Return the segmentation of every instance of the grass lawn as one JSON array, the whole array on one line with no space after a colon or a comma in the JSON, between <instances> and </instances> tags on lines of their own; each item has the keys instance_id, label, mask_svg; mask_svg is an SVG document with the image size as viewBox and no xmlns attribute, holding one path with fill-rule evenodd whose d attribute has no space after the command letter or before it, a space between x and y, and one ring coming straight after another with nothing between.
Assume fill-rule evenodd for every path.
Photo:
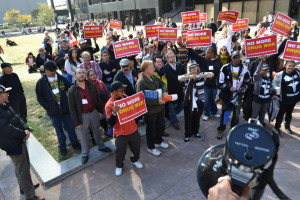
<instances>
[{"instance_id":1,"label":"grass lawn","mask_svg":"<svg viewBox=\"0 0 300 200\"><path fill-rule=\"evenodd\" d=\"M20 36L12 37L8 38L14 41L19 45L11 47L6 46L6 38L0 38L0 44L4 50L5 54L0 54L4 61L13 64L13 68L14 72L18 74L24 89L27 101L28 117L28 125L33 128L32 133L54 158L58 161L62 161L80 153L80 151L76 150L74 151L72 147L68 147L68 155L63 157L59 155L58 148L58 141L53 127L48 116L46 114L45 110L41 107L37 101L35 91L35 87L37 82L40 77L40 73L29 74L25 63L25 59L28 53L28 52L32 52L35 56L38 54L38 48L41 47L41 42L43 38L44 34L35 34L31 35ZM100 47L100 49L105 42L103 38L97 40L97 42ZM50 35L55 41L54 33L50 33ZM107 141L108 139L105 135L103 140Z\"/></svg>"}]
</instances>

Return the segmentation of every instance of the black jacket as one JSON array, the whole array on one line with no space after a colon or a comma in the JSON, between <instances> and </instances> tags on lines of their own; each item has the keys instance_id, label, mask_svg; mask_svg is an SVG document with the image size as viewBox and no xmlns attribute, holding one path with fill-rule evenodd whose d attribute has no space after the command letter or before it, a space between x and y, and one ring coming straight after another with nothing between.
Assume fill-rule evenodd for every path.
<instances>
[{"instance_id":1,"label":"black jacket","mask_svg":"<svg viewBox=\"0 0 300 200\"><path fill-rule=\"evenodd\" d=\"M91 56L91 60L95 61L94 60L93 54L99 52L100 49L99 48L98 44L96 43L95 42L96 48L90 47L92 46L89 46L85 45L87 46L83 49L79 49L78 47L77 52L79 56L80 58L81 56L81 54L85 51L89 52Z\"/></svg>"},{"instance_id":2,"label":"black jacket","mask_svg":"<svg viewBox=\"0 0 300 200\"><path fill-rule=\"evenodd\" d=\"M60 104L58 104L54 95L51 88L50 84L46 75L39 79L36 85L36 91L37 99L39 103L46 111L48 116L53 117L55 117L61 115L69 114L69 108L67 96L67 92L68 90L71 86L70 82L63 76L57 73L56 72L59 86L60 100Z\"/></svg>"},{"instance_id":3,"label":"black jacket","mask_svg":"<svg viewBox=\"0 0 300 200\"><path fill-rule=\"evenodd\" d=\"M69 49L69 47L67 51L65 51L61 49L59 51L56 55L54 59L55 62L58 67L62 72L66 73L64 70L65 62L65 58L64 60L65 54L67 54Z\"/></svg>"},{"instance_id":4,"label":"black jacket","mask_svg":"<svg viewBox=\"0 0 300 200\"><path fill-rule=\"evenodd\" d=\"M45 61L41 58L40 54L38 54L36 58L36 67L39 68L43 65L44 65L44 63L49 60L52 60L52 57L50 55L46 54L46 58Z\"/></svg>"},{"instance_id":5,"label":"black jacket","mask_svg":"<svg viewBox=\"0 0 300 200\"><path fill-rule=\"evenodd\" d=\"M233 85L233 82L231 68L232 63L227 63L229 64L224 65L221 69L217 83L217 87L221 90L219 96L223 101L230 101L232 97L232 92L231 94L230 89ZM241 88L245 88L243 89L247 90L250 84L250 75L248 70L247 67L246 67L241 64L239 64L239 69L237 79L238 80L242 83L240 87Z\"/></svg>"},{"instance_id":6,"label":"black jacket","mask_svg":"<svg viewBox=\"0 0 300 200\"><path fill-rule=\"evenodd\" d=\"M75 84L71 86L71 87L68 91L68 98L70 113L71 117L75 127L82 125L82 99L80 95L76 86L76 81ZM98 93L96 88L94 84L93 84L88 81L85 82L88 88L94 104L98 112L101 113L103 112L103 104Z\"/></svg>"},{"instance_id":7,"label":"black jacket","mask_svg":"<svg viewBox=\"0 0 300 200\"><path fill-rule=\"evenodd\" d=\"M178 100L176 101L172 101L172 103L181 103L184 99L184 94L183 89L184 83L180 83L178 80L178 76L181 75L185 74L185 72L184 68L180 63L176 63L176 71L173 69L169 63L168 62L165 66L165 68L167 83L168 83L167 87L169 94L177 94L178 96Z\"/></svg>"},{"instance_id":8,"label":"black jacket","mask_svg":"<svg viewBox=\"0 0 300 200\"><path fill-rule=\"evenodd\" d=\"M115 76L113 81L119 81L123 84L128 86L125 89L125 93L128 97L129 96L136 94L136 87L135 89L136 82L138 78L138 75L136 71L134 70L132 70L134 89L132 86L130 82L126 76L125 76L123 71L121 70L119 70Z\"/></svg>"},{"instance_id":9,"label":"black jacket","mask_svg":"<svg viewBox=\"0 0 300 200\"><path fill-rule=\"evenodd\" d=\"M112 83L115 76L117 72L120 68L120 66L113 61L111 59L108 64L104 62L100 62L100 64L99 65L103 73L102 76L102 81L105 83ZM105 70L109 72L109 75L104 74ZM114 69L116 69L116 71L114 72L111 71Z\"/></svg>"},{"instance_id":10,"label":"black jacket","mask_svg":"<svg viewBox=\"0 0 300 200\"><path fill-rule=\"evenodd\" d=\"M10 96L19 95L24 93L24 91L22 85L18 76L16 73L13 73L9 75L5 74L3 74L0 78L0 85L1 83L4 87L9 88L7 87L12 87L12 90L9 91Z\"/></svg>"},{"instance_id":11,"label":"black jacket","mask_svg":"<svg viewBox=\"0 0 300 200\"><path fill-rule=\"evenodd\" d=\"M21 153L22 153L22 149L21 145L23 142L23 140L26 136L25 130L29 130L28 126L26 125L19 115L15 114L15 113L12 108L6 105L0 104L0 148L5 151L6 151L7 155L17 155Z\"/></svg>"},{"instance_id":12,"label":"black jacket","mask_svg":"<svg viewBox=\"0 0 300 200\"><path fill-rule=\"evenodd\" d=\"M212 30L212 35L214 38L215 33L218 29L215 23L211 23L207 24L206 28L208 28Z\"/></svg>"}]
</instances>

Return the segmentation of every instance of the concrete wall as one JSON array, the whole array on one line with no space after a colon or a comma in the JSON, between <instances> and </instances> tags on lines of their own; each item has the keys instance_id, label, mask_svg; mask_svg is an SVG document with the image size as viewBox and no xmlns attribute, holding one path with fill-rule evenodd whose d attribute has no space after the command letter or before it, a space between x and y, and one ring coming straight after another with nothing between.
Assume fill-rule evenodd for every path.
<instances>
[{"instance_id":1,"label":"concrete wall","mask_svg":"<svg viewBox=\"0 0 300 200\"><path fill-rule=\"evenodd\" d=\"M39 7L39 3L47 3L47 1L45 0L1 0L0 13L0 22L1 24L5 22L4 21L3 19L5 15L5 12L11 9L19 10L20 12L20 14L30 14L32 10L36 9Z\"/></svg>"}]
</instances>

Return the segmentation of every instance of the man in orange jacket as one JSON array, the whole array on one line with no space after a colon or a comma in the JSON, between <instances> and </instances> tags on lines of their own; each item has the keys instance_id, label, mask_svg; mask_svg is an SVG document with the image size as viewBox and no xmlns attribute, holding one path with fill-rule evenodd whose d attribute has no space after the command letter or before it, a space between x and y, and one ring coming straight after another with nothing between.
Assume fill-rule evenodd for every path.
<instances>
[{"instance_id":1,"label":"man in orange jacket","mask_svg":"<svg viewBox=\"0 0 300 200\"><path fill-rule=\"evenodd\" d=\"M127 85L123 85L120 81L114 81L111 85L110 89L112 93L111 97L106 104L105 108L108 124L114 126L113 131L114 137L116 138L115 142L116 148L116 168L115 172L116 176L120 176L122 173L122 169L124 165L124 161L126 153L127 145L128 144L133 155L130 159L132 164L138 168L142 168L143 166L141 162L139 162L140 148L140 137L137 126L137 125L134 119L124 124L120 125L117 114L120 108L119 106L114 106L114 101L122 99L127 97L124 89Z\"/></svg>"}]
</instances>

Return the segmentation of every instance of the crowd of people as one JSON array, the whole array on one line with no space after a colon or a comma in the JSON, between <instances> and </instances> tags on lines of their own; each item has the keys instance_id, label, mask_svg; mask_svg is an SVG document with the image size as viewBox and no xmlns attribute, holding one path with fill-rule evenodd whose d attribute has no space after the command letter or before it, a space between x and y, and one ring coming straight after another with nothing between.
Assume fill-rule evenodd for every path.
<instances>
[{"instance_id":1,"label":"crowd of people","mask_svg":"<svg viewBox=\"0 0 300 200\"><path fill-rule=\"evenodd\" d=\"M63 156L67 154L66 138L69 138L71 147L82 150L82 164L87 163L89 158L89 134L91 134L94 142L102 152L111 152L111 149L104 145L99 127L102 126L105 132L112 128L116 147L116 176L121 176L128 143L133 156L129 159L136 168L142 168L143 164L139 161L140 151L140 140L138 128L138 123L146 123L147 152L155 156L161 155L159 148L169 148L168 144L164 139L170 135L165 132L165 117L169 120L176 131L181 129L177 115L184 110L184 129L183 140L186 144L194 137L201 140L200 123L203 112L203 121L208 121L211 117L220 118L220 123L216 131L217 139L222 140L228 119L228 112L232 113L230 128L239 124L240 112L243 108L243 117L247 122L249 118L258 118L262 126L266 126L265 116L271 102L277 100L279 104L279 109L273 131L281 136L280 128L285 116L285 129L290 134L294 134L290 126L294 107L300 99L300 73L294 60L287 60L284 64L280 57L288 40L297 40L299 33L296 22L292 23L291 32L287 38L278 35L278 53L272 55L247 58L245 54L245 39L251 39L250 29L243 31L233 32L230 24L224 21L218 29L213 19L208 23L183 25L180 30L187 30L195 28L212 28L212 47L203 47L187 48L187 43L182 43L182 36L178 36L177 41L159 41L157 37L147 38L142 30L137 30L135 38L139 39L142 53L116 60L112 43L132 39L133 34L124 35L122 31L120 36L116 30L112 30L104 20L97 22L93 20L83 23L75 21L62 32L57 25L54 31L57 37L54 41L45 30L39 53L36 57L30 52L25 60L29 73L40 71L41 76L36 85L36 94L38 103L44 108L51 121L57 135L59 152ZM8 110L10 116L18 119L10 127L23 133L18 137L18 142L9 142L14 148L7 148L8 155L18 155L23 150L22 155L27 153L23 141L27 140L30 133L26 125L27 119L26 101L23 88L17 74L12 72L12 65L8 63L2 63L1 67L3 71L0 81L0 109ZM120 124L117 113L121 107L114 105L114 101L122 99L143 91L148 113L124 124ZM97 23L106 25L106 43L100 48L95 37L93 40L85 40L82 31L83 25L92 25ZM177 100L166 102L157 96L147 95L147 91L157 91L161 91L161 97L177 94ZM269 30L275 17L264 17L263 21L258 24L258 31L261 26ZM162 18L158 18L155 24L162 24L166 27L177 28L176 23L169 19L164 22ZM4 114L0 114L0 128L6 128L11 122L3 118ZM70 46L70 30L78 40L78 46ZM21 188L31 197L33 186L28 189L20 184ZM219 40L214 38L216 31L220 36ZM218 111L217 102L221 102L221 110ZM129 30L129 18L125 27ZM53 49L56 42L58 47Z\"/></svg>"}]
</instances>

